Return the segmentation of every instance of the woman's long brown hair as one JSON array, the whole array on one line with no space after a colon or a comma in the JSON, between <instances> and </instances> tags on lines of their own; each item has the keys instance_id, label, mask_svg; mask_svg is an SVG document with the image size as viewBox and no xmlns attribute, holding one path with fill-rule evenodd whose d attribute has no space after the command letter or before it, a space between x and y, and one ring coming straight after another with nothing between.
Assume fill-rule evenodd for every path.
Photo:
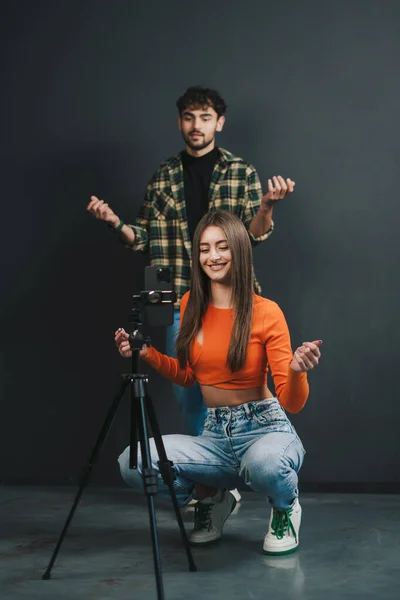
<instances>
[{"instance_id":1,"label":"woman's long brown hair","mask_svg":"<svg viewBox=\"0 0 400 600\"><path fill-rule=\"evenodd\" d=\"M202 320L210 301L210 280L200 266L200 240L205 229L210 226L220 227L225 234L232 258L230 274L232 290L231 294L234 319L226 364L232 372L240 370L245 362L250 336L253 312L253 291L254 283L252 261L252 250L248 232L240 219L230 212L222 210L216 210L208 213L200 220L194 234L192 260L192 270L190 294L187 306L184 314L176 344L177 354L180 366L184 368L189 360L190 347L195 335L202 329Z\"/></svg>"}]
</instances>

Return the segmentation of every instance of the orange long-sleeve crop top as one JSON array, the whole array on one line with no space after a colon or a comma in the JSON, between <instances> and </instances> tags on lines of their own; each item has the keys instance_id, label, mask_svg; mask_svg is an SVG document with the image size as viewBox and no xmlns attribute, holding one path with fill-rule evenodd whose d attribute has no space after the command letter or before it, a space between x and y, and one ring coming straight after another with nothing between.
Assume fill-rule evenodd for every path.
<instances>
[{"instance_id":1,"label":"orange long-sleeve crop top","mask_svg":"<svg viewBox=\"0 0 400 600\"><path fill-rule=\"evenodd\" d=\"M218 308L210 304L203 318L202 326L203 334L202 345L195 337L190 348L190 359L185 369L181 369L177 359L169 357L159 352L153 347L149 347L145 360L163 376L184 387L189 387L197 380L200 385L209 385L226 389L249 389L264 385L269 367L273 378L276 395L284 408L293 413L299 412L303 408L308 396L308 383L306 373L299 373L292 370L289 366L293 356L288 328L284 315L276 303L255 294L254 299L251 335L244 367L236 372L231 372L226 363L233 322L233 310ZM182 319L189 297L189 291L182 298L180 308Z\"/></svg>"}]
</instances>

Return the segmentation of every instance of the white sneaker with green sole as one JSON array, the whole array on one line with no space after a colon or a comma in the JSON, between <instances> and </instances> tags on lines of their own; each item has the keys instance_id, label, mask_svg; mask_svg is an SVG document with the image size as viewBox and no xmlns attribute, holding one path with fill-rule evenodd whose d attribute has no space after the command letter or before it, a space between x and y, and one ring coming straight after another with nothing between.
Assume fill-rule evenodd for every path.
<instances>
[{"instance_id":1,"label":"white sneaker with green sole","mask_svg":"<svg viewBox=\"0 0 400 600\"><path fill-rule=\"evenodd\" d=\"M289 554L295 551L299 544L299 532L301 521L302 510L297 497L291 509L285 510L281 510L274 508L271 509L271 514L269 524L269 528L264 540L263 548L263 552L268 555L282 555Z\"/></svg>"}]
</instances>

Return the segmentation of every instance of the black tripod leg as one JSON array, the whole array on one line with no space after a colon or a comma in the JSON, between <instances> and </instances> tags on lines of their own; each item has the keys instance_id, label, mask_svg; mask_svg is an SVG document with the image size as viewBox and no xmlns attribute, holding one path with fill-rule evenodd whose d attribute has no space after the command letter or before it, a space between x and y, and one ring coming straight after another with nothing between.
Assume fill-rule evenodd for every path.
<instances>
[{"instance_id":1,"label":"black tripod leg","mask_svg":"<svg viewBox=\"0 0 400 600\"><path fill-rule=\"evenodd\" d=\"M159 459L158 463L162 477L169 489L176 517L179 527L183 544L185 548L189 564L189 571L197 571L197 568L194 562L191 550L184 525L173 484L174 479L173 466L172 461L168 460L154 409L150 395L146 393L146 405L148 418L152 430L155 443L158 453Z\"/></svg>"},{"instance_id":2,"label":"black tripod leg","mask_svg":"<svg viewBox=\"0 0 400 600\"><path fill-rule=\"evenodd\" d=\"M137 387L134 395L132 391L132 403L138 402L136 415L138 419L137 423L139 432L139 440L141 449L142 463L142 473L145 492L147 499L151 534L153 550L153 554L158 600L164 600L164 594L162 577L161 560L159 548L157 528L154 501L154 496L157 492L157 471L152 468L148 431L145 407L145 397L143 381L136 381Z\"/></svg>"},{"instance_id":3,"label":"black tripod leg","mask_svg":"<svg viewBox=\"0 0 400 600\"><path fill-rule=\"evenodd\" d=\"M82 476L80 486L71 509L59 538L55 549L45 573L43 574L42 579L48 580L51 576L51 571L61 546L81 497L90 477L92 469L110 429L121 399L129 382L129 379L121 382L120 388L118 392L115 396L111 406L107 414L99 435Z\"/></svg>"}]
</instances>

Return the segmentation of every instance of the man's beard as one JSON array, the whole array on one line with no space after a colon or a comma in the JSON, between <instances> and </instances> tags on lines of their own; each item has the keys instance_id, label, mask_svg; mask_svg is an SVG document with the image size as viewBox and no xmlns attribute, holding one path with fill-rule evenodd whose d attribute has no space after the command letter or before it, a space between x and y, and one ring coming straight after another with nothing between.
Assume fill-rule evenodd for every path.
<instances>
[{"instance_id":1,"label":"man's beard","mask_svg":"<svg viewBox=\"0 0 400 600\"><path fill-rule=\"evenodd\" d=\"M191 141L190 135L186 136L182 134L185 142L188 147L193 150L197 151L202 150L206 148L210 145L211 145L215 138L214 137L210 138L212 139L206 140L203 139L203 142L199 143L195 143Z\"/></svg>"}]
</instances>

